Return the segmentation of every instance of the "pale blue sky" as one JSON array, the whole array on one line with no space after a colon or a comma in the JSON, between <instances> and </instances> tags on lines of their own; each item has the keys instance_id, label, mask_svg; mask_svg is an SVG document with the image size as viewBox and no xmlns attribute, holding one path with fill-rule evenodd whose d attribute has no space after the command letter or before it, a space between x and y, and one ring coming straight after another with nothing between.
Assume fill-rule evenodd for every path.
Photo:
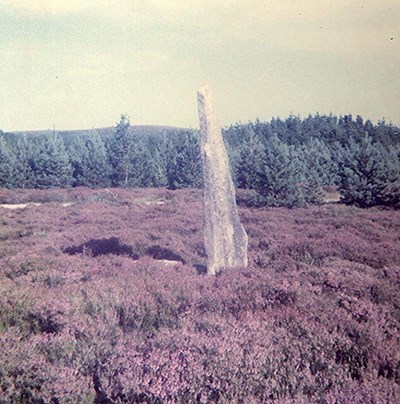
<instances>
[{"instance_id":1,"label":"pale blue sky","mask_svg":"<svg viewBox=\"0 0 400 404\"><path fill-rule=\"evenodd\" d=\"M286 117L290 114L305 116L309 113L359 114L374 121L382 118L400 125L400 0L390 0L118 0L0 0L0 128L6 131L49 128L66 129L88 128L114 125L121 113L129 113L132 124L153 124L198 127L196 89L207 82L214 94L222 125L255 119L268 120L275 116Z\"/></svg>"}]
</instances>

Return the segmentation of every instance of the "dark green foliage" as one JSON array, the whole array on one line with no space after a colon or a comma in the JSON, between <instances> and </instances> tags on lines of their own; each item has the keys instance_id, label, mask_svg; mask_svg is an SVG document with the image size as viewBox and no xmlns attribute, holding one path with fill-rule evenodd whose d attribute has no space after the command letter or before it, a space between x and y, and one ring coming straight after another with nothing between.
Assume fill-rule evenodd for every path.
<instances>
[{"instance_id":1,"label":"dark green foliage","mask_svg":"<svg viewBox=\"0 0 400 404\"><path fill-rule=\"evenodd\" d=\"M36 179L37 188L68 187L72 185L72 168L63 142L59 135L53 133L48 136L41 138L40 140L38 153L34 161L34 172Z\"/></svg>"},{"instance_id":2,"label":"dark green foliage","mask_svg":"<svg viewBox=\"0 0 400 404\"><path fill-rule=\"evenodd\" d=\"M73 169L74 186L86 186L94 188L106 187L110 185L110 180L111 168L109 164L108 157L104 143L96 131L91 131L87 137L76 137L69 143L68 151Z\"/></svg>"},{"instance_id":3,"label":"dark green foliage","mask_svg":"<svg viewBox=\"0 0 400 404\"><path fill-rule=\"evenodd\" d=\"M301 186L303 172L299 157L294 149L281 141L276 137L272 137L269 143L264 156L262 171L260 172L256 187L258 193L263 204L270 206L280 206L291 207L300 206L304 204L304 198Z\"/></svg>"},{"instance_id":4,"label":"dark green foliage","mask_svg":"<svg viewBox=\"0 0 400 404\"><path fill-rule=\"evenodd\" d=\"M83 176L86 180L89 186L96 187L105 187L110 185L109 177L111 168L108 161L108 158L105 146L99 135L96 131L92 131L89 138L86 142L87 156L88 158L83 171Z\"/></svg>"},{"instance_id":5,"label":"dark green foliage","mask_svg":"<svg viewBox=\"0 0 400 404\"><path fill-rule=\"evenodd\" d=\"M0 135L0 187L2 186L12 188L32 188L36 186L36 179L32 168L33 160L33 156L35 149L33 142L30 142L25 135L20 136L13 138L4 135Z\"/></svg>"},{"instance_id":6,"label":"dark green foliage","mask_svg":"<svg viewBox=\"0 0 400 404\"><path fill-rule=\"evenodd\" d=\"M399 210L400 206L400 148L387 150L382 147L382 158L380 166L379 182L381 183L378 199L378 205L393 207Z\"/></svg>"},{"instance_id":7,"label":"dark green foliage","mask_svg":"<svg viewBox=\"0 0 400 404\"><path fill-rule=\"evenodd\" d=\"M4 137L0 136L0 187L12 187L12 183L13 165L15 158L10 148L3 138Z\"/></svg>"},{"instance_id":8,"label":"dark green foliage","mask_svg":"<svg viewBox=\"0 0 400 404\"><path fill-rule=\"evenodd\" d=\"M376 125L360 117L324 115L315 114L304 118L292 115L285 119L274 118L269 122L256 121L243 124L236 124L223 130L224 141L228 152L233 180L238 188L250 189L254 191L250 199L257 203L272 206L296 206L322 203L323 187L341 187L345 202L365 206L381 205L399 207L399 161L400 129L393 125L381 121ZM47 132L14 135L0 132L0 186L14 188L86 186L99 188L111 186L120 187L167 187L171 189L202 186L202 172L198 132L168 127L131 126L127 117L123 114L115 128L104 128L93 131L65 131L56 136ZM367 154L372 153L364 167L359 160L360 148ZM372 152L364 149L366 134Z\"/></svg>"},{"instance_id":9,"label":"dark green foliage","mask_svg":"<svg viewBox=\"0 0 400 404\"><path fill-rule=\"evenodd\" d=\"M235 168L236 185L240 188L247 189L257 189L259 182L259 177L263 170L263 159L265 155L265 147L253 130L249 129L242 135L244 135L242 143L239 148L239 156Z\"/></svg>"},{"instance_id":10,"label":"dark green foliage","mask_svg":"<svg viewBox=\"0 0 400 404\"><path fill-rule=\"evenodd\" d=\"M319 204L323 202L323 191L322 186L331 185L335 184L337 172L337 166L332 159L331 154L325 143L315 138L312 138L297 149L298 154L299 164L302 164L303 176L302 185L304 194L304 198L307 203L314 204Z\"/></svg>"},{"instance_id":11,"label":"dark green foliage","mask_svg":"<svg viewBox=\"0 0 400 404\"><path fill-rule=\"evenodd\" d=\"M145 140L132 130L129 120L125 115L121 115L119 123L117 124L114 137L110 140L109 147L109 157L112 167L112 183L114 186L131 187L142 187L161 186L157 182L158 178L162 177L162 173L160 173L160 167L153 162L153 156Z\"/></svg>"},{"instance_id":12,"label":"dark green foliage","mask_svg":"<svg viewBox=\"0 0 400 404\"><path fill-rule=\"evenodd\" d=\"M169 189L177 189L191 187L199 187L202 183L202 169L200 151L199 135L189 132L179 132L175 136L168 137L167 148L167 181Z\"/></svg>"},{"instance_id":13,"label":"dark green foliage","mask_svg":"<svg viewBox=\"0 0 400 404\"><path fill-rule=\"evenodd\" d=\"M14 153L15 158L14 162L14 166L12 180L12 186L15 188L34 188L36 184L36 179L32 168L33 162L32 149L32 145L27 138L26 135L21 135L23 136L17 138L15 142L12 146Z\"/></svg>"},{"instance_id":14,"label":"dark green foliage","mask_svg":"<svg viewBox=\"0 0 400 404\"><path fill-rule=\"evenodd\" d=\"M152 186L157 187L166 187L168 183L167 174L167 164L165 155L163 151L157 148L153 151L152 158Z\"/></svg>"},{"instance_id":15,"label":"dark green foliage","mask_svg":"<svg viewBox=\"0 0 400 404\"><path fill-rule=\"evenodd\" d=\"M134 153L135 141L133 134L130 129L130 125L129 118L125 115L121 115L120 120L116 126L114 138L111 140L109 154L110 152L110 159L113 169L113 173L112 177L113 181L113 185L127 187L129 184L132 168L132 158Z\"/></svg>"},{"instance_id":16,"label":"dark green foliage","mask_svg":"<svg viewBox=\"0 0 400 404\"><path fill-rule=\"evenodd\" d=\"M131 150L130 161L130 173L128 182L126 184L126 177L124 180L124 185L132 187L149 187L153 185L153 179L154 175L150 152L146 147L144 143L140 138L136 137L135 141L134 146Z\"/></svg>"},{"instance_id":17,"label":"dark green foliage","mask_svg":"<svg viewBox=\"0 0 400 404\"><path fill-rule=\"evenodd\" d=\"M87 183L84 177L84 166L88 158L88 152L83 138L74 138L68 145L67 151L68 153L73 172L73 186L83 186Z\"/></svg>"},{"instance_id":18,"label":"dark green foliage","mask_svg":"<svg viewBox=\"0 0 400 404\"><path fill-rule=\"evenodd\" d=\"M397 127L391 124L387 124L384 120L380 120L375 126L370 123L372 122L367 121L368 125L366 129L366 133L372 138L374 143L380 143L387 147L392 147L400 144L400 128Z\"/></svg>"},{"instance_id":19,"label":"dark green foliage","mask_svg":"<svg viewBox=\"0 0 400 404\"><path fill-rule=\"evenodd\" d=\"M143 171L142 172L142 178L147 187L163 187L167 186L167 152L166 135L165 133L159 136L150 136L142 139L143 153L143 157L146 163Z\"/></svg>"},{"instance_id":20,"label":"dark green foliage","mask_svg":"<svg viewBox=\"0 0 400 404\"><path fill-rule=\"evenodd\" d=\"M322 141L316 138L311 138L300 147L301 154L301 158L304 163L306 171L314 171L320 185L334 185L338 180L338 165L326 144ZM336 155L336 159L340 156L341 150L338 144L336 148L332 148Z\"/></svg>"},{"instance_id":21,"label":"dark green foliage","mask_svg":"<svg viewBox=\"0 0 400 404\"><path fill-rule=\"evenodd\" d=\"M303 131L301 119L297 116L291 115L284 121L279 118L272 118L271 125L272 133L279 134L279 139L284 142L290 145L297 145L301 144Z\"/></svg>"},{"instance_id":22,"label":"dark green foliage","mask_svg":"<svg viewBox=\"0 0 400 404\"><path fill-rule=\"evenodd\" d=\"M394 151L389 151L380 144L373 144L371 138L367 136L359 143L351 141L347 149L341 172L341 183L340 188L342 195L343 202L361 207L368 207L378 205L385 205L399 208L400 204L400 164L398 154Z\"/></svg>"},{"instance_id":23,"label":"dark green foliage","mask_svg":"<svg viewBox=\"0 0 400 404\"><path fill-rule=\"evenodd\" d=\"M362 118L358 116L354 120L351 115L347 115L339 117L331 115L321 115L317 114L313 116L311 115L304 119L291 115L285 120L278 118L274 118L269 122L262 122L258 120L245 124L235 124L225 130L225 136L229 144L239 145L244 132L248 129L253 130L265 144L268 143L268 139L275 134L280 140L290 145L299 146L304 144L314 137L324 143L332 152L331 148L335 149L337 142L343 146L348 144L351 139L359 141L368 133L373 139L374 143L379 142L386 146L399 144L400 140L400 129L397 127L382 121L375 126L368 120L364 122Z\"/></svg>"},{"instance_id":24,"label":"dark green foliage","mask_svg":"<svg viewBox=\"0 0 400 404\"><path fill-rule=\"evenodd\" d=\"M302 197L306 203L311 204L319 204L323 203L323 199L324 195L323 189L321 185L321 179L318 174L318 171L313 167L308 167L303 165L303 179L301 185L302 190L303 194Z\"/></svg>"}]
</instances>

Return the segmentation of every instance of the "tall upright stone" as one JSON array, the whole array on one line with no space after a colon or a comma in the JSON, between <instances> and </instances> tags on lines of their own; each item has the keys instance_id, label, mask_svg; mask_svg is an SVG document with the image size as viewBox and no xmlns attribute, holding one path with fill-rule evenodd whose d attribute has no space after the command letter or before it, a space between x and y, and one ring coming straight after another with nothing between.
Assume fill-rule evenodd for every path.
<instances>
[{"instance_id":1,"label":"tall upright stone","mask_svg":"<svg viewBox=\"0 0 400 404\"><path fill-rule=\"evenodd\" d=\"M211 94L207 86L203 86L198 92L198 107L200 122L201 144L201 153L203 164L204 188L205 241L205 248L207 256L207 274L215 274L223 268L246 267L248 263L247 254L248 237L240 221L237 210L235 195L235 190L230 171L229 161Z\"/></svg>"}]
</instances>

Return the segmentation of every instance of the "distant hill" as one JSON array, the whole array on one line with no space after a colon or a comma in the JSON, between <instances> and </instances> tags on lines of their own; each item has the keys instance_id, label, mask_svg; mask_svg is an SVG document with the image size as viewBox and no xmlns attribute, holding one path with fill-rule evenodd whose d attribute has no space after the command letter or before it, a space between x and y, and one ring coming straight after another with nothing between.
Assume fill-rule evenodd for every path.
<instances>
[{"instance_id":1,"label":"distant hill","mask_svg":"<svg viewBox=\"0 0 400 404\"><path fill-rule=\"evenodd\" d=\"M131 125L131 131L145 135L155 135L163 133L182 131L192 131L193 129L162 125ZM72 136L89 134L94 131L98 132L102 136L107 136L113 133L116 127L104 127L102 128L81 129L71 130L56 130L56 132L62 136ZM53 132L53 130L49 129L48 130L26 131L20 131L12 132L12 134L19 135L36 136L40 136L48 134Z\"/></svg>"}]
</instances>

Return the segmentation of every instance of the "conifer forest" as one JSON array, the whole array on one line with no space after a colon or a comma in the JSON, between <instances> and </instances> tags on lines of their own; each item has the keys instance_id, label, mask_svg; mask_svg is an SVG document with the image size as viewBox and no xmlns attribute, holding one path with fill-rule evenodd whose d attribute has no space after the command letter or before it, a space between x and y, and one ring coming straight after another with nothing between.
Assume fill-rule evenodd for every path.
<instances>
[{"instance_id":1,"label":"conifer forest","mask_svg":"<svg viewBox=\"0 0 400 404\"><path fill-rule=\"evenodd\" d=\"M206 275L207 259L204 246L203 181L198 130L135 125L123 114L114 127L81 131L0 132L0 404L145 403L234 403L397 404L400 400L400 128L382 121L375 124L360 117L313 114L305 118L295 116L263 122L238 123L222 130L230 161L240 219L248 235L248 267L223 270L216 275Z\"/></svg>"},{"instance_id":2,"label":"conifer forest","mask_svg":"<svg viewBox=\"0 0 400 404\"><path fill-rule=\"evenodd\" d=\"M252 190L251 202L256 205L293 207L321 203L323 199L323 187L335 186L340 189L343 202L361 207L380 206L400 207L400 128L382 121L375 125L359 116L354 119L351 115L341 116L311 115L304 119L295 116L263 122L259 121L233 125L223 130L235 183L238 188ZM115 187L134 188L163 187L170 189L193 188L201 187L202 177L198 131L157 127L142 128L131 125L128 118L123 114L114 128L84 131L0 134L0 187L13 188L63 188L83 186L93 188Z\"/></svg>"}]
</instances>

